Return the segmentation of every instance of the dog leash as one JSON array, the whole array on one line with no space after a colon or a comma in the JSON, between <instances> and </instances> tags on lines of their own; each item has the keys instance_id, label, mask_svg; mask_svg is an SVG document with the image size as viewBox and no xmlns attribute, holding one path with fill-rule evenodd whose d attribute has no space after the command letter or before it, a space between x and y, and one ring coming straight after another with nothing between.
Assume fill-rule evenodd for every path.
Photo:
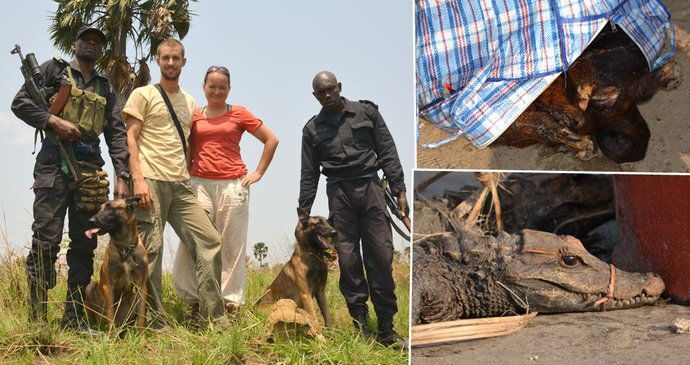
<instances>
[{"instance_id":1,"label":"dog leash","mask_svg":"<svg viewBox=\"0 0 690 365\"><path fill-rule=\"evenodd\" d=\"M400 228L393 220L390 216L386 216L386 219L394 230L406 241L409 243L410 239L409 235L405 233L405 231Z\"/></svg>"}]
</instances>

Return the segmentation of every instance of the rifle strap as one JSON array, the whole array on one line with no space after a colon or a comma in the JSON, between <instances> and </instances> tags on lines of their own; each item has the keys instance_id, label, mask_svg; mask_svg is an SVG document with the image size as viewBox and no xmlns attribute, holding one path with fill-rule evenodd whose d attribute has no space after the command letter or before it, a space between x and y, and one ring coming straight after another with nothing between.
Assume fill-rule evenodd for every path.
<instances>
[{"instance_id":1,"label":"rifle strap","mask_svg":"<svg viewBox=\"0 0 690 365\"><path fill-rule=\"evenodd\" d=\"M67 64L66 69L67 73L69 78L70 84L76 86L76 81L73 75L71 67L68 65Z\"/></svg>"},{"instance_id":2,"label":"rifle strap","mask_svg":"<svg viewBox=\"0 0 690 365\"><path fill-rule=\"evenodd\" d=\"M156 89L159 91L166 105L175 125L183 146L183 150L186 156L187 149L187 145L181 125L178 118L168 97L166 93L160 84L155 84Z\"/></svg>"}]
</instances>

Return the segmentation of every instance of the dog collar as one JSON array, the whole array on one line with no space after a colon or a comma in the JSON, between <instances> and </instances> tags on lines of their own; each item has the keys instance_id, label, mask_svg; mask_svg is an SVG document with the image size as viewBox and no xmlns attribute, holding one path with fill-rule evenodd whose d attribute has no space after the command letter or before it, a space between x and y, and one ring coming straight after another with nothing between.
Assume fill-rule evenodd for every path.
<instances>
[{"instance_id":1,"label":"dog collar","mask_svg":"<svg viewBox=\"0 0 690 365\"><path fill-rule=\"evenodd\" d=\"M126 248L120 248L119 251L121 257L121 261L123 261L127 260L132 253L134 248L135 248L135 245L130 245Z\"/></svg>"}]
</instances>

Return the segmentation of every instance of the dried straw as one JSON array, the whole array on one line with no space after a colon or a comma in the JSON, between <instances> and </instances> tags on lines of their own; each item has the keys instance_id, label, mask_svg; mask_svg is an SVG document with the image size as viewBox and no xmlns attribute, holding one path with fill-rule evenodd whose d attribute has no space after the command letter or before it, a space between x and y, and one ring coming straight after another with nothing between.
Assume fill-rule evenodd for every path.
<instances>
[{"instance_id":1,"label":"dried straw","mask_svg":"<svg viewBox=\"0 0 690 365\"><path fill-rule=\"evenodd\" d=\"M431 324L412 326L412 346L419 346L484 338L502 336L516 332L523 328L538 313L534 312L524 315L500 317L494 317L475 319L467 319L435 323Z\"/></svg>"}]
</instances>

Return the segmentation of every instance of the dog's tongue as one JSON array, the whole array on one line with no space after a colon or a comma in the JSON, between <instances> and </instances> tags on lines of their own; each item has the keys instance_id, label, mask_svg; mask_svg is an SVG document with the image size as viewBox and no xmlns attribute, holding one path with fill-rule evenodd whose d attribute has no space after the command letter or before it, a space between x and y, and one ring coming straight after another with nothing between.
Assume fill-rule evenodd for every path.
<instances>
[{"instance_id":1,"label":"dog's tongue","mask_svg":"<svg viewBox=\"0 0 690 365\"><path fill-rule=\"evenodd\" d=\"M319 236L320 243L321 242L324 246L325 248L330 249L332 246L331 242L328 241L330 240L322 236Z\"/></svg>"},{"instance_id":2,"label":"dog's tongue","mask_svg":"<svg viewBox=\"0 0 690 365\"><path fill-rule=\"evenodd\" d=\"M85 234L87 238L92 239L93 235L98 233L101 230L98 228L93 228L86 231Z\"/></svg>"}]
</instances>

